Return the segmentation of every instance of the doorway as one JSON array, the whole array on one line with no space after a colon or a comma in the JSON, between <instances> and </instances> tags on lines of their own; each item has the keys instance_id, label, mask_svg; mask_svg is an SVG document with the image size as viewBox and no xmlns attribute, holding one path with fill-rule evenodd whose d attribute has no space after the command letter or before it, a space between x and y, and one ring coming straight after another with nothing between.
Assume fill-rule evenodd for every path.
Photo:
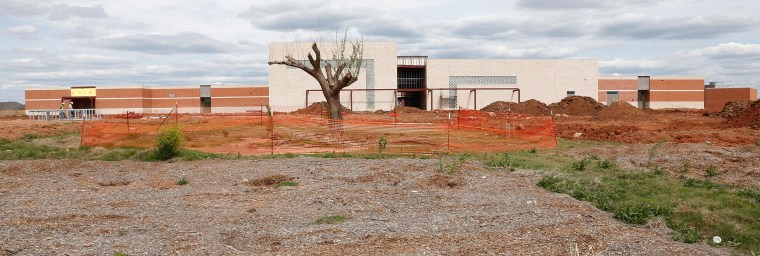
<instances>
[{"instance_id":1,"label":"doorway","mask_svg":"<svg viewBox=\"0 0 760 256\"><path fill-rule=\"evenodd\" d=\"M204 113L211 113L211 97L202 97L200 98L201 112Z\"/></svg>"},{"instance_id":2,"label":"doorway","mask_svg":"<svg viewBox=\"0 0 760 256\"><path fill-rule=\"evenodd\" d=\"M638 93L638 107L641 109L646 109L650 108L650 91L648 90L639 90Z\"/></svg>"},{"instance_id":3,"label":"doorway","mask_svg":"<svg viewBox=\"0 0 760 256\"><path fill-rule=\"evenodd\" d=\"M606 102L608 106L615 102L619 101L619 93L616 91L608 91L606 95Z\"/></svg>"},{"instance_id":4,"label":"doorway","mask_svg":"<svg viewBox=\"0 0 760 256\"><path fill-rule=\"evenodd\" d=\"M418 91L402 91L397 94L398 105L402 106L413 107L425 110L426 108L426 93L425 70L425 66L412 66L410 67L399 67L397 70L397 89L409 89L420 90Z\"/></svg>"}]
</instances>

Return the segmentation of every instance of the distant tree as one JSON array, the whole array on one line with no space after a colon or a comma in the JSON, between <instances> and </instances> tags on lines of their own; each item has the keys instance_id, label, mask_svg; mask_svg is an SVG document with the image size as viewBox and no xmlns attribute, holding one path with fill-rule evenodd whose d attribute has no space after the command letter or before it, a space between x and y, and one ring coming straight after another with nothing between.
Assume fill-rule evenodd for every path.
<instances>
[{"instance_id":1,"label":"distant tree","mask_svg":"<svg viewBox=\"0 0 760 256\"><path fill-rule=\"evenodd\" d=\"M323 59L320 49L314 41L311 47L315 55L310 52L307 56L310 66L294 58L290 55L286 55L284 61L269 61L268 65L284 65L301 69L315 79L319 84L327 102L330 119L343 120L340 99L340 91L357 81L359 73L361 72L363 55L363 38L350 43L350 49L347 49L347 35L348 29L340 41L337 32L332 41L332 59Z\"/></svg>"}]
</instances>

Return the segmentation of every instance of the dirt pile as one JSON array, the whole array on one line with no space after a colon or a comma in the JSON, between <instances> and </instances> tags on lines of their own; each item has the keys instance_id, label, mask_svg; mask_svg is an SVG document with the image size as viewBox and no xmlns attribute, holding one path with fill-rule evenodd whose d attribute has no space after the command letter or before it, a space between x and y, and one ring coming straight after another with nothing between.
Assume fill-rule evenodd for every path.
<instances>
[{"instance_id":1,"label":"dirt pile","mask_svg":"<svg viewBox=\"0 0 760 256\"><path fill-rule=\"evenodd\" d=\"M717 113L716 115L727 119L732 118L737 116L742 112L749 107L752 102L747 100L748 101L743 101L727 102L724 107L722 111Z\"/></svg>"},{"instance_id":2,"label":"dirt pile","mask_svg":"<svg viewBox=\"0 0 760 256\"><path fill-rule=\"evenodd\" d=\"M529 115L544 116L550 115L550 111L546 104L536 100L532 99L524 102L519 103L500 101L496 101L481 109L481 111L492 112L511 112Z\"/></svg>"},{"instance_id":3,"label":"dirt pile","mask_svg":"<svg viewBox=\"0 0 760 256\"><path fill-rule=\"evenodd\" d=\"M560 102L551 104L547 107L555 114L563 114L573 116L587 116L594 115L606 107L597 101L590 97L582 96L570 96L563 99Z\"/></svg>"},{"instance_id":4,"label":"dirt pile","mask_svg":"<svg viewBox=\"0 0 760 256\"><path fill-rule=\"evenodd\" d=\"M614 103L608 107L600 111L593 118L594 121L631 121L642 120L648 117L647 113L633 106L629 103L620 101Z\"/></svg>"},{"instance_id":5,"label":"dirt pile","mask_svg":"<svg viewBox=\"0 0 760 256\"><path fill-rule=\"evenodd\" d=\"M300 114L325 114L325 115L329 112L328 110L327 103L323 101L324 102L317 102L313 103L307 107L302 109L295 111L295 113ZM347 112L351 112L350 109L346 108L345 106L341 105L341 111L345 113Z\"/></svg>"},{"instance_id":6,"label":"dirt pile","mask_svg":"<svg viewBox=\"0 0 760 256\"><path fill-rule=\"evenodd\" d=\"M397 106L392 112L397 113L423 113L428 111L424 110L414 107L401 106Z\"/></svg>"},{"instance_id":7,"label":"dirt pile","mask_svg":"<svg viewBox=\"0 0 760 256\"><path fill-rule=\"evenodd\" d=\"M735 127L748 127L756 130L760 130L760 100L757 100L749 104L747 108L743 110L737 115L728 119L728 124Z\"/></svg>"}]
</instances>

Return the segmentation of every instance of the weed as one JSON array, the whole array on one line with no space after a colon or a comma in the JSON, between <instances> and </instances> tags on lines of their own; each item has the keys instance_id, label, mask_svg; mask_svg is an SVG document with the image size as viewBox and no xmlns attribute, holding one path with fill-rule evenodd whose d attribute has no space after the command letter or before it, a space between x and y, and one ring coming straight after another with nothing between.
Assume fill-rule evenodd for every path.
<instances>
[{"instance_id":1,"label":"weed","mask_svg":"<svg viewBox=\"0 0 760 256\"><path fill-rule=\"evenodd\" d=\"M577 171L584 171L589 163L591 161L588 159L581 159L583 160L579 160L572 163L571 169Z\"/></svg>"},{"instance_id":2,"label":"weed","mask_svg":"<svg viewBox=\"0 0 760 256\"><path fill-rule=\"evenodd\" d=\"M180 144L183 138L183 134L181 128L175 125L173 126L162 127L157 136L156 143L156 158L160 160L167 160L179 155L179 150Z\"/></svg>"},{"instance_id":3,"label":"weed","mask_svg":"<svg viewBox=\"0 0 760 256\"><path fill-rule=\"evenodd\" d=\"M531 148L528 152L528 153L535 154L538 152L536 148Z\"/></svg>"},{"instance_id":4,"label":"weed","mask_svg":"<svg viewBox=\"0 0 760 256\"><path fill-rule=\"evenodd\" d=\"M688 174L691 170L691 165L689 161L687 159L683 164L681 169L681 173L686 174Z\"/></svg>"},{"instance_id":5,"label":"weed","mask_svg":"<svg viewBox=\"0 0 760 256\"><path fill-rule=\"evenodd\" d=\"M385 137L386 136L381 136L378 140L378 150L381 155L386 148L388 141Z\"/></svg>"},{"instance_id":6,"label":"weed","mask_svg":"<svg viewBox=\"0 0 760 256\"><path fill-rule=\"evenodd\" d=\"M657 176L661 176L665 174L665 173L660 166L656 165L653 167L653 171L652 173Z\"/></svg>"},{"instance_id":7,"label":"weed","mask_svg":"<svg viewBox=\"0 0 760 256\"><path fill-rule=\"evenodd\" d=\"M335 224L347 221L349 218L343 215L328 215L330 216L326 216L318 218L315 222L315 224Z\"/></svg>"},{"instance_id":8,"label":"weed","mask_svg":"<svg viewBox=\"0 0 760 256\"><path fill-rule=\"evenodd\" d=\"M177 181L176 184L177 185L184 186L182 185L187 185L189 183L187 179L185 178L187 177L183 177Z\"/></svg>"},{"instance_id":9,"label":"weed","mask_svg":"<svg viewBox=\"0 0 760 256\"><path fill-rule=\"evenodd\" d=\"M717 167L711 164L705 171L705 176L708 177L715 177L720 175L721 173L717 168Z\"/></svg>"},{"instance_id":10,"label":"weed","mask_svg":"<svg viewBox=\"0 0 760 256\"><path fill-rule=\"evenodd\" d=\"M438 163L436 166L436 171L442 173L450 174L454 174L463 163L464 163L465 159L460 157L459 159L451 159L441 156L439 159Z\"/></svg>"},{"instance_id":11,"label":"weed","mask_svg":"<svg viewBox=\"0 0 760 256\"><path fill-rule=\"evenodd\" d=\"M588 159L595 161L596 161L600 160L599 156L595 154L592 154Z\"/></svg>"},{"instance_id":12,"label":"weed","mask_svg":"<svg viewBox=\"0 0 760 256\"><path fill-rule=\"evenodd\" d=\"M693 244L691 243L696 243L699 241L700 237L697 231L694 227L688 227L684 225L675 223L670 218L667 222L669 227L674 231L671 235L671 238L675 241L683 242Z\"/></svg>"},{"instance_id":13,"label":"weed","mask_svg":"<svg viewBox=\"0 0 760 256\"><path fill-rule=\"evenodd\" d=\"M615 164L612 162L606 159L605 160L598 163L597 164L598 167L605 170L610 169L615 167Z\"/></svg>"},{"instance_id":14,"label":"weed","mask_svg":"<svg viewBox=\"0 0 760 256\"><path fill-rule=\"evenodd\" d=\"M286 186L291 187L298 186L298 183L293 181L283 181L276 184L275 187L282 187Z\"/></svg>"},{"instance_id":15,"label":"weed","mask_svg":"<svg viewBox=\"0 0 760 256\"><path fill-rule=\"evenodd\" d=\"M118 251L117 251L113 253L113 256L128 256L128 254L124 252Z\"/></svg>"},{"instance_id":16,"label":"weed","mask_svg":"<svg viewBox=\"0 0 760 256\"><path fill-rule=\"evenodd\" d=\"M756 142L755 141L755 145L759 147L760 147L760 141Z\"/></svg>"}]
</instances>

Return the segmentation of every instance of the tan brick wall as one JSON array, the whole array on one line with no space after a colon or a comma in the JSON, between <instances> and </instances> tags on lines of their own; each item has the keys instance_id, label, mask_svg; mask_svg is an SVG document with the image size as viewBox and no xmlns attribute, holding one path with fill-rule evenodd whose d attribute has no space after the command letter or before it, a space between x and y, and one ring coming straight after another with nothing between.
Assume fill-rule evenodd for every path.
<instances>
[{"instance_id":1,"label":"tan brick wall","mask_svg":"<svg viewBox=\"0 0 760 256\"><path fill-rule=\"evenodd\" d=\"M722 111L723 108L727 102L734 101L757 100L757 90L753 88L709 88L705 90L705 111L711 113L718 112Z\"/></svg>"},{"instance_id":2,"label":"tan brick wall","mask_svg":"<svg viewBox=\"0 0 760 256\"><path fill-rule=\"evenodd\" d=\"M105 108L143 108L142 99L99 99L101 97L96 97L95 107L100 109Z\"/></svg>"},{"instance_id":3,"label":"tan brick wall","mask_svg":"<svg viewBox=\"0 0 760 256\"><path fill-rule=\"evenodd\" d=\"M149 94L150 92L149 98L169 98L169 93L174 93L175 98L185 97L189 97L200 98L200 87L196 88L179 88L173 89L175 88L169 89L149 89Z\"/></svg>"}]
</instances>

